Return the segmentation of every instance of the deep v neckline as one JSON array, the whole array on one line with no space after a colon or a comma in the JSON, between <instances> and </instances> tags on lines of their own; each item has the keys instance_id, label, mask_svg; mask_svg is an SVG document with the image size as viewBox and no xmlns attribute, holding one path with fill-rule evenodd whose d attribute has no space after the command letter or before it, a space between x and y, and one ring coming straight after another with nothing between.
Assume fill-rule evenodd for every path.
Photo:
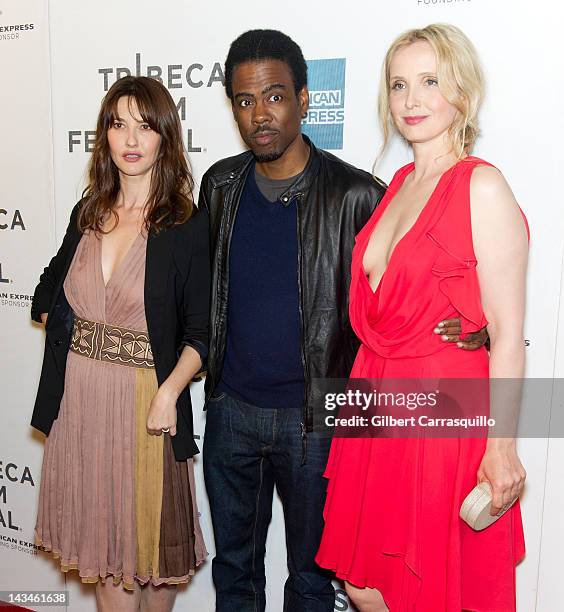
<instances>
[{"instance_id":1,"label":"deep v neckline","mask_svg":"<svg viewBox=\"0 0 564 612\"><path fill-rule=\"evenodd\" d=\"M102 260L103 238L99 238L99 257L98 255L99 270L104 291L106 291L116 275L119 274L125 263L130 257L135 247L142 236L142 232L139 232L128 248L127 251L123 257L117 264L114 269L113 272L107 282L104 277L104 274Z\"/></svg>"},{"instance_id":2,"label":"deep v neckline","mask_svg":"<svg viewBox=\"0 0 564 612\"><path fill-rule=\"evenodd\" d=\"M362 255L360 263L361 269L361 275L365 278L368 288L373 295L377 294L382 284L382 282L395 258L399 248L406 242L406 238L412 234L418 226L429 213L431 203L435 198L439 190L448 175L449 177L457 166L463 160L459 160L442 173L438 179L436 184L424 205L413 223L398 241L395 245L391 252L386 266L374 290L370 283L369 276L364 265L364 258L369 244L376 227L407 178L414 170L415 166L413 162L407 166L406 171L403 176L399 178L399 185L397 185L377 217L375 219L368 236Z\"/></svg>"}]
</instances>

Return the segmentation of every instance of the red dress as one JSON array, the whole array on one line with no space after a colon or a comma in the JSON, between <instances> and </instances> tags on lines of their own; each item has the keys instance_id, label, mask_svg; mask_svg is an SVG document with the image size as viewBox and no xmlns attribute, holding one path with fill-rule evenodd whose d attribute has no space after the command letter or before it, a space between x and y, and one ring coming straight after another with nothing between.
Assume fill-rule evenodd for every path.
<instances>
[{"instance_id":1,"label":"red dress","mask_svg":"<svg viewBox=\"0 0 564 612\"><path fill-rule=\"evenodd\" d=\"M507 612L515 610L515 566L524 556L525 548L519 503L486 530L476 533L458 517L463 499L477 483L477 472L487 440L478 438L334 438L325 475L330 480L324 514L326 523L316 562L356 586L377 588L381 592L391 612L459 612L463 609L479 612ZM363 267L363 257L372 231L414 165L410 164L397 171L383 200L358 236L353 254L350 311L351 324L362 342L350 378L481 378L488 379L489 361L487 350L463 351L432 332L438 321L460 316L464 334L479 330L487 324L481 305L472 241L469 188L472 169L485 161L469 156L444 173L414 225L395 247L378 287L372 291Z\"/></svg>"}]
</instances>

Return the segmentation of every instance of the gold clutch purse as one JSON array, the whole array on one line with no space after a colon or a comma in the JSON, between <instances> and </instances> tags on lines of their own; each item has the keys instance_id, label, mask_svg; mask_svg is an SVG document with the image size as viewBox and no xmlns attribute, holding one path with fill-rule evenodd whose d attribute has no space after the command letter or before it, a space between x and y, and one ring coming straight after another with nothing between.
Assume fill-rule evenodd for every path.
<instances>
[{"instance_id":1,"label":"gold clutch purse","mask_svg":"<svg viewBox=\"0 0 564 612\"><path fill-rule=\"evenodd\" d=\"M498 514L492 516L490 512L492 500L492 495L491 488L488 482L482 482L473 489L467 496L463 502L460 511L460 518L466 522L473 530L480 531L488 527L496 521L508 511L518 498L516 498L502 509Z\"/></svg>"}]
</instances>

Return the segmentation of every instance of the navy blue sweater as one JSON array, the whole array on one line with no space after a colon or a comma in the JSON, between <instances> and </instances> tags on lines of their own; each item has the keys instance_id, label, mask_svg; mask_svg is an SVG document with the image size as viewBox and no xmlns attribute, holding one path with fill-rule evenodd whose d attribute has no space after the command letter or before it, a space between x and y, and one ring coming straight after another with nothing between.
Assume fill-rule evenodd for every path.
<instances>
[{"instance_id":1,"label":"navy blue sweater","mask_svg":"<svg viewBox=\"0 0 564 612\"><path fill-rule=\"evenodd\" d=\"M251 167L241 198L233 230L229 259L229 290L227 320L227 338L225 358L219 389L242 401L264 408L300 407L304 404L304 374L301 356L301 334L299 310L298 277L297 211L295 201L284 207L280 201L270 202L258 189L253 168Z\"/></svg>"}]
</instances>

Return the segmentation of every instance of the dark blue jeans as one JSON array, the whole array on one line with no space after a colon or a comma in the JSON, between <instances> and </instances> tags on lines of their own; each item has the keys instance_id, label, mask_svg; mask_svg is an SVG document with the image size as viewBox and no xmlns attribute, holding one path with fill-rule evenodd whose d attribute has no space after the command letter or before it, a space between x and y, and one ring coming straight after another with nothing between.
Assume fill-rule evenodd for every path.
<instances>
[{"instance_id":1,"label":"dark blue jeans","mask_svg":"<svg viewBox=\"0 0 564 612\"><path fill-rule=\"evenodd\" d=\"M323 476L331 440L316 434L307 434L305 462L302 461L304 446L301 433L302 408L264 409L237 400L219 391L207 404L207 418L203 453L205 482L210 504L216 547L216 555L212 564L213 579L216 590L216 612L260 612L265 610L265 543L272 512L273 491L275 484L282 501L284 513L289 576L285 584L283 610L287 612L333 612L335 596L330 573L318 567L314 560L320 541L323 525L322 514L326 491L326 481Z\"/></svg>"}]
</instances>

